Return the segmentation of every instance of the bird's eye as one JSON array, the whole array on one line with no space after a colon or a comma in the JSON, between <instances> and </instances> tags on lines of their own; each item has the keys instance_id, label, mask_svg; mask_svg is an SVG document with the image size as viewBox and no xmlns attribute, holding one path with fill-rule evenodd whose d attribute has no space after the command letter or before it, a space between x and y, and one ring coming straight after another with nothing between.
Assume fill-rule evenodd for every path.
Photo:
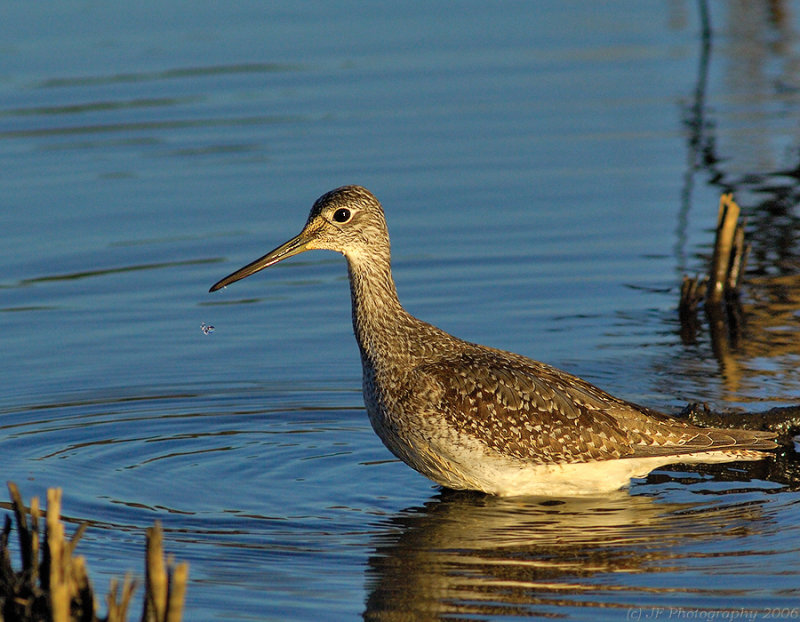
<instances>
[{"instance_id":1,"label":"bird's eye","mask_svg":"<svg viewBox=\"0 0 800 622\"><path fill-rule=\"evenodd\" d=\"M344 223L348 221L351 216L351 211L345 208L340 208L333 214L333 218L336 222L340 223Z\"/></svg>"}]
</instances>

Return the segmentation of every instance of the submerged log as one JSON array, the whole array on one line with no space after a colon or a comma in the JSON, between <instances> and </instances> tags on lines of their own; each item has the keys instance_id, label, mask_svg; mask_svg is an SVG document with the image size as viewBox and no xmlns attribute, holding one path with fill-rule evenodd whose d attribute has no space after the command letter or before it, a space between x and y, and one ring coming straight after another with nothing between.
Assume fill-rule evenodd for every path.
<instances>
[{"instance_id":1,"label":"submerged log","mask_svg":"<svg viewBox=\"0 0 800 622\"><path fill-rule=\"evenodd\" d=\"M70 540L66 540L64 526L61 520L61 489L48 489L44 539L41 532L39 498L33 497L29 508L25 508L17 486L10 481L8 485L17 527L22 568L18 572L13 569L8 544L13 521L7 515L0 539L0 622L73 622L125 622L136 583L128 574L121 585L114 579L106 598L107 618L98 618L95 596L87 572L85 558L73 555L78 542L85 529L85 524L80 525ZM188 572L188 563L174 564L170 559L165 565L163 549L163 532L160 523L147 530L146 565L146 584L142 622L181 622Z\"/></svg>"},{"instance_id":2,"label":"submerged log","mask_svg":"<svg viewBox=\"0 0 800 622\"><path fill-rule=\"evenodd\" d=\"M777 432L779 436L774 440L785 447L794 447L793 437L800 432L800 406L777 407L764 411L749 412L729 411L712 411L706 404L690 403L681 412L680 416L701 427L736 428Z\"/></svg>"}]
</instances>

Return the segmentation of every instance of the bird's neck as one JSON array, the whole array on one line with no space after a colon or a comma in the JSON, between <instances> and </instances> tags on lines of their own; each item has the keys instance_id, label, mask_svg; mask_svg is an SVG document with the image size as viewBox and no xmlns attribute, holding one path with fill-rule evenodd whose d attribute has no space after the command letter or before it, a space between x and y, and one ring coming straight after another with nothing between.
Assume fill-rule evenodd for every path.
<instances>
[{"instance_id":1,"label":"bird's neck","mask_svg":"<svg viewBox=\"0 0 800 622\"><path fill-rule=\"evenodd\" d=\"M410 355L409 346L415 341L411 335L414 324L418 321L405 311L399 301L390 266L388 254L384 257L371 256L366 258L348 257L348 265L351 293L353 328L361 351L362 363L373 368L379 368L394 358L399 363Z\"/></svg>"}]
</instances>

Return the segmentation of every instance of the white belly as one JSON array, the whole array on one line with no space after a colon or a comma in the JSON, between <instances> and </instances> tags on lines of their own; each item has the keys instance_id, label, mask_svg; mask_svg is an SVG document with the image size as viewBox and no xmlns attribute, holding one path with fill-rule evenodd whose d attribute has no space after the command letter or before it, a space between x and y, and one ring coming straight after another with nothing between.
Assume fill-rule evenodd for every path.
<instances>
[{"instance_id":1,"label":"white belly","mask_svg":"<svg viewBox=\"0 0 800 622\"><path fill-rule=\"evenodd\" d=\"M663 456L551 465L522 465L503 459L486 459L462 469L456 468L460 472L456 478L453 473L440 474L442 484L449 487L472 489L500 496L568 496L602 494L628 486L632 478L641 478L660 466L677 463L683 464L724 462L762 458L763 454L756 452L734 455L724 452L705 452L680 456Z\"/></svg>"}]
</instances>

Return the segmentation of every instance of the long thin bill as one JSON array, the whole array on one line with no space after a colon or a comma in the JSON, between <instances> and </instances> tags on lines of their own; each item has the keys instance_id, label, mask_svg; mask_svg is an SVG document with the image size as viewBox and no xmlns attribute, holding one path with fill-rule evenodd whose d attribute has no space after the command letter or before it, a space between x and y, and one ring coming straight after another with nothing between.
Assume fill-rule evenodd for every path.
<instances>
[{"instance_id":1,"label":"long thin bill","mask_svg":"<svg viewBox=\"0 0 800 622\"><path fill-rule=\"evenodd\" d=\"M312 239L304 232L301 233L262 257L243 267L222 279L216 283L210 288L209 292L214 292L232 283L247 277L282 260L308 250L307 246Z\"/></svg>"}]
</instances>

